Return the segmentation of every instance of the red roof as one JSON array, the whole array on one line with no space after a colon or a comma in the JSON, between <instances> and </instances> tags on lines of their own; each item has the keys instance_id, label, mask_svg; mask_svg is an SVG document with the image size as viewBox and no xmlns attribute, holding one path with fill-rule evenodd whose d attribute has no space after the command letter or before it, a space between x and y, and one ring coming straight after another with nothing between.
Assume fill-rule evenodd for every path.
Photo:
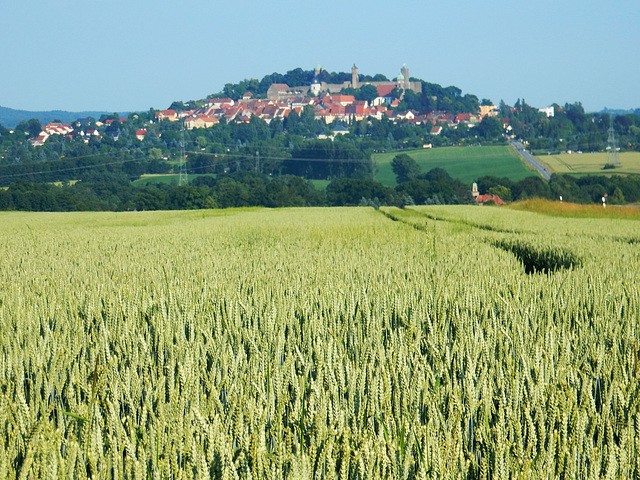
<instances>
[{"instance_id":1,"label":"red roof","mask_svg":"<svg viewBox=\"0 0 640 480\"><path fill-rule=\"evenodd\" d=\"M335 103L351 103L355 102L355 97L352 95L333 95L331 100Z\"/></svg>"},{"instance_id":2,"label":"red roof","mask_svg":"<svg viewBox=\"0 0 640 480\"><path fill-rule=\"evenodd\" d=\"M376 87L378 94L379 97L389 97L392 91L395 87L395 85L380 85Z\"/></svg>"},{"instance_id":3,"label":"red roof","mask_svg":"<svg viewBox=\"0 0 640 480\"><path fill-rule=\"evenodd\" d=\"M207 103L210 105L216 105L229 104L231 105L235 102L230 98L210 98Z\"/></svg>"},{"instance_id":4,"label":"red roof","mask_svg":"<svg viewBox=\"0 0 640 480\"><path fill-rule=\"evenodd\" d=\"M479 203L486 203L490 201L492 201L497 205L505 205L506 203L497 195L492 195L486 194L484 195L478 195L476 198L476 202Z\"/></svg>"},{"instance_id":5,"label":"red roof","mask_svg":"<svg viewBox=\"0 0 640 480\"><path fill-rule=\"evenodd\" d=\"M364 105L352 104L351 105L347 105L345 108L345 114L365 115L365 109Z\"/></svg>"}]
</instances>

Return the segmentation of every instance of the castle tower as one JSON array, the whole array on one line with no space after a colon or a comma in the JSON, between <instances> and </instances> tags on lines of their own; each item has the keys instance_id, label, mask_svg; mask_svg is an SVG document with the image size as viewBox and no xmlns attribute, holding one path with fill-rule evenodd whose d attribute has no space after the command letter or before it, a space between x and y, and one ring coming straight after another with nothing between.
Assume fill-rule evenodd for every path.
<instances>
[{"instance_id":1,"label":"castle tower","mask_svg":"<svg viewBox=\"0 0 640 480\"><path fill-rule=\"evenodd\" d=\"M404 79L404 83L402 86L403 89L409 89L410 87L410 82L409 69L404 64L401 70L401 73Z\"/></svg>"},{"instance_id":2,"label":"castle tower","mask_svg":"<svg viewBox=\"0 0 640 480\"><path fill-rule=\"evenodd\" d=\"M352 76L351 87L356 89L359 88L358 71L358 67L354 64L352 68Z\"/></svg>"}]
</instances>

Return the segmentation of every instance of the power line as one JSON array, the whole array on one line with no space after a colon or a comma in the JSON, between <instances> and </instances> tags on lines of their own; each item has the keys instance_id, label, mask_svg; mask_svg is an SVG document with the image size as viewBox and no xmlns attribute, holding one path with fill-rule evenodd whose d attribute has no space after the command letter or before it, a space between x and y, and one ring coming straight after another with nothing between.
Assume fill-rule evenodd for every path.
<instances>
[{"instance_id":1,"label":"power line","mask_svg":"<svg viewBox=\"0 0 640 480\"><path fill-rule=\"evenodd\" d=\"M108 166L118 165L138 161L148 157L136 157L130 159L79 166L50 170L44 170L11 174L0 175L0 180L4 179L15 178L28 177L36 175L41 175L77 171ZM367 159L347 159L315 158L315 159L296 157L288 157L260 156L260 161L269 160L292 161L314 163L359 163ZM250 156L238 154L204 154L201 152L185 152L206 155L212 155L216 157L247 158ZM180 167L179 179L185 184L187 184L186 161ZM202 170L209 167L190 167L191 171L198 170ZM91 155L94 156L99 156L103 154ZM87 156L75 158L87 158Z\"/></svg>"},{"instance_id":2,"label":"power line","mask_svg":"<svg viewBox=\"0 0 640 480\"><path fill-rule=\"evenodd\" d=\"M330 158L325 157L321 158L313 158L291 157L269 156L260 155L260 160L266 160L264 159L273 160L291 161L314 162L323 162L328 163L332 162L349 163L360 163L364 160L370 160L365 158L361 159ZM207 155L217 157L247 158L248 159L254 158L254 155L248 154L215 153L195 152L189 152L185 152L189 154Z\"/></svg>"},{"instance_id":3,"label":"power line","mask_svg":"<svg viewBox=\"0 0 640 480\"><path fill-rule=\"evenodd\" d=\"M58 169L50 170L44 170L33 172L25 172L21 173L0 175L0 179L7 178L23 177L25 176L46 174L55 173L60 173L70 171L82 170L104 166L109 166L127 163L137 161L146 157L138 157L135 158L110 162L101 163L97 163L89 165L70 167ZM94 156L99 156L104 154L98 154ZM76 157L79 158L85 158L89 156L84 157ZM27 165L34 165L33 163L31 164L24 164Z\"/></svg>"}]
</instances>

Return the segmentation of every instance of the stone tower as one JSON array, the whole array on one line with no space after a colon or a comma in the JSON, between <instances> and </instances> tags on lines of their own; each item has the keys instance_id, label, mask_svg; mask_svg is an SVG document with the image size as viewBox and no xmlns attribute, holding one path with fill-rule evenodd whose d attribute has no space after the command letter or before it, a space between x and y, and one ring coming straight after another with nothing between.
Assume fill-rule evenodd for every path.
<instances>
[{"instance_id":1,"label":"stone tower","mask_svg":"<svg viewBox=\"0 0 640 480\"><path fill-rule=\"evenodd\" d=\"M401 70L401 73L404 79L404 83L402 86L403 89L409 89L410 87L410 82L409 69L404 64Z\"/></svg>"},{"instance_id":2,"label":"stone tower","mask_svg":"<svg viewBox=\"0 0 640 480\"><path fill-rule=\"evenodd\" d=\"M352 76L351 87L356 89L359 88L358 73L358 67L354 64L352 68Z\"/></svg>"}]
</instances>

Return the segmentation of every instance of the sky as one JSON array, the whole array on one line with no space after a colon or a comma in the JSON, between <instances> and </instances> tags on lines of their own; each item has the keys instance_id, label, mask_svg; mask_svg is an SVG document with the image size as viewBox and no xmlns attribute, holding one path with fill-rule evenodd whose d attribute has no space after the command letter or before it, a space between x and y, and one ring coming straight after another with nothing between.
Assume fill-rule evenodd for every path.
<instances>
[{"instance_id":1,"label":"sky","mask_svg":"<svg viewBox=\"0 0 640 480\"><path fill-rule=\"evenodd\" d=\"M126 112L168 108L173 101L197 100L222 90L224 84L300 68L311 70L318 64L332 72L349 72L355 63L361 74L382 74L394 79L406 64L411 76L446 87L452 85L480 98L513 105L519 98L536 107L579 102L588 110L640 108L640 0L529 0L438 0L398 0L394 2L375 0L290 0L221 2L214 0L113 0L105 3L92 0L24 1L0 0L0 106L31 111L53 110Z\"/></svg>"}]
</instances>

